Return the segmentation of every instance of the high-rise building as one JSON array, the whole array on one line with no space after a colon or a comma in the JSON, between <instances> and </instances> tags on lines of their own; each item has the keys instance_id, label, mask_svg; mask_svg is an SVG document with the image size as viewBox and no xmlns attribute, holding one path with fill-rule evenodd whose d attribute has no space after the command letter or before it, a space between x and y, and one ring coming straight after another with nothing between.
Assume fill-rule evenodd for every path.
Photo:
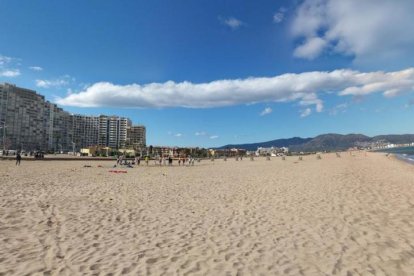
<instances>
[{"instance_id":1,"label":"high-rise building","mask_svg":"<svg viewBox=\"0 0 414 276\"><path fill-rule=\"evenodd\" d=\"M47 116L48 120L47 126L48 144L48 150L59 151L67 150L72 148L72 144L74 131L73 124L73 115L65 111L61 108L59 108L56 104L48 103L48 109L46 109Z\"/></svg>"},{"instance_id":2,"label":"high-rise building","mask_svg":"<svg viewBox=\"0 0 414 276\"><path fill-rule=\"evenodd\" d=\"M116 116L110 116L101 115L99 118L99 134L98 145L103 146L114 148L122 148L126 146L127 136L127 127L131 126L131 122L128 118Z\"/></svg>"},{"instance_id":3,"label":"high-rise building","mask_svg":"<svg viewBox=\"0 0 414 276\"><path fill-rule=\"evenodd\" d=\"M73 140L72 138L73 147L78 150L78 149L96 145L98 144L99 124L99 117L93 116L89 116L74 114L76 115L72 115L73 125Z\"/></svg>"},{"instance_id":4,"label":"high-rise building","mask_svg":"<svg viewBox=\"0 0 414 276\"><path fill-rule=\"evenodd\" d=\"M1 139L3 148L34 150L47 148L47 125L48 119L46 115L47 104L43 96L39 95L35 91L18 87L6 83L0 85L0 125L2 132Z\"/></svg>"},{"instance_id":5,"label":"high-rise building","mask_svg":"<svg viewBox=\"0 0 414 276\"><path fill-rule=\"evenodd\" d=\"M138 126L131 126L127 128L127 146L135 149L139 149L145 147L146 145L146 130L145 126L141 125L136 125Z\"/></svg>"},{"instance_id":6,"label":"high-rise building","mask_svg":"<svg viewBox=\"0 0 414 276\"><path fill-rule=\"evenodd\" d=\"M68 113L56 105L45 100L44 96L38 94L32 90L17 87L13 84L0 84L0 138L1 146L8 149L23 149L28 151L37 150L70 151L73 149L78 150L81 148L98 145L114 148L123 148L128 145L128 141L133 141L130 146L137 144L141 144L145 145L145 127L141 126L132 127L137 130L131 132L131 139L128 138L128 130L131 126L131 120L124 117L99 115L101 116L94 116L76 115Z\"/></svg>"}]
</instances>

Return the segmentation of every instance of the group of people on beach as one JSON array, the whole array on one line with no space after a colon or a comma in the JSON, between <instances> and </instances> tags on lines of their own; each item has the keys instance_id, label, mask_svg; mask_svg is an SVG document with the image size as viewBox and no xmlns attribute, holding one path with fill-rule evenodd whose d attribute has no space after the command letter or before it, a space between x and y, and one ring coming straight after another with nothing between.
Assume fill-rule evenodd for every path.
<instances>
[{"instance_id":1,"label":"group of people on beach","mask_svg":"<svg viewBox=\"0 0 414 276\"><path fill-rule=\"evenodd\" d=\"M128 160L124 155L121 155L117 157L116 165L114 165L114 167L118 166L118 165L130 167L132 168L135 164L135 166L139 166L141 162L141 157L136 157L132 160ZM173 164L173 160L172 156L164 157L166 156L159 156L153 159L154 165L165 166L172 166ZM195 162L195 158L191 156L187 156L185 157L179 157L178 160L178 164L179 166L188 164L188 166L193 166ZM144 159L145 164L148 166L150 162L150 160L149 156L145 156Z\"/></svg>"},{"instance_id":2,"label":"group of people on beach","mask_svg":"<svg viewBox=\"0 0 414 276\"><path fill-rule=\"evenodd\" d=\"M182 163L183 167L186 163L187 161L187 164L193 166L195 161L195 159L193 157L189 156L187 158L185 157L179 157L178 162L178 164L180 167Z\"/></svg>"}]
</instances>

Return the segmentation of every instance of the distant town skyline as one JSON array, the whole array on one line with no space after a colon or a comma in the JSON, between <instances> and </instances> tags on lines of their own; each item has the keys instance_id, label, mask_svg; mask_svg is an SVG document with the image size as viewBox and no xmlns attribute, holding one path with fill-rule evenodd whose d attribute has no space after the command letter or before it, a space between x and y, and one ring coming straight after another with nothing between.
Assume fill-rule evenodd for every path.
<instances>
[{"instance_id":1,"label":"distant town skyline","mask_svg":"<svg viewBox=\"0 0 414 276\"><path fill-rule=\"evenodd\" d=\"M59 2L22 0L18 1L6 0L1 2L0 8L7 16L0 17L0 84L5 82L36 91L47 99L72 113L89 115L114 114L130 118L136 123L147 126L147 145L216 147L228 144L251 143L298 136L311 137L325 133L359 133L367 135L414 133L414 46L414 34L409 27L414 25L414 19L411 15L414 5L412 0L394 1L390 0L344 1L325 0L281 1L159 1L81 1Z\"/></svg>"}]
</instances>

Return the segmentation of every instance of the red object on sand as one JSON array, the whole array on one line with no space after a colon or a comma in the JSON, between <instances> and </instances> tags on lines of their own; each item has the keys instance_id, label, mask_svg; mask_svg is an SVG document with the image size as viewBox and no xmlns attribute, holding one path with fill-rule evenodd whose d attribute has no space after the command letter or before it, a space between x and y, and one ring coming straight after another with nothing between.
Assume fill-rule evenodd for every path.
<instances>
[{"instance_id":1,"label":"red object on sand","mask_svg":"<svg viewBox=\"0 0 414 276\"><path fill-rule=\"evenodd\" d=\"M127 173L127 171L125 170L109 170L109 172L116 173Z\"/></svg>"}]
</instances>

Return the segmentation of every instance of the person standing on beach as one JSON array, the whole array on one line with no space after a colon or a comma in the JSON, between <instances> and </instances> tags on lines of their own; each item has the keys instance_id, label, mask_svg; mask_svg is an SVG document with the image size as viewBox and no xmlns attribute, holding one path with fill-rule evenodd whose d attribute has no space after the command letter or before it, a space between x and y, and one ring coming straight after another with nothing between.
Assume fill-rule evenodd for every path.
<instances>
[{"instance_id":1,"label":"person standing on beach","mask_svg":"<svg viewBox=\"0 0 414 276\"><path fill-rule=\"evenodd\" d=\"M21 160L22 158L19 151L16 156L16 166L20 166Z\"/></svg>"}]
</instances>

